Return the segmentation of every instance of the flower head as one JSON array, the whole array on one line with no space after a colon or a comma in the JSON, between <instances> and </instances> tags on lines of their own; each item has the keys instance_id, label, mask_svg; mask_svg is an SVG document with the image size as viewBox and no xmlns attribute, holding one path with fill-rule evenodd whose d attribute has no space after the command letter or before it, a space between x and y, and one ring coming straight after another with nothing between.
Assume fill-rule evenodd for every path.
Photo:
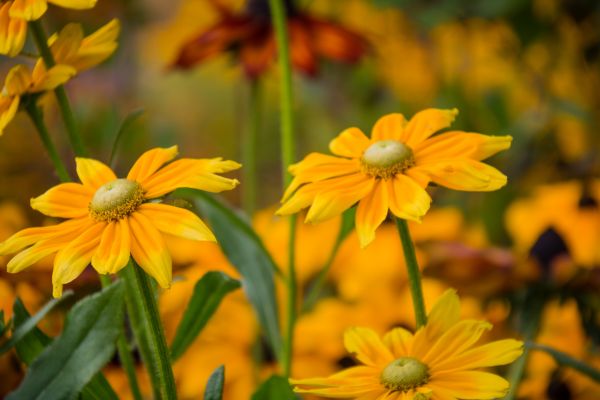
<instances>
[{"instance_id":1,"label":"flower head","mask_svg":"<svg viewBox=\"0 0 600 400\"><path fill-rule=\"evenodd\" d=\"M115 273L126 265L131 255L138 265L156 280L161 287L168 287L171 281L172 263L163 238L163 233L195 240L215 241L214 235L202 221L191 211L153 201L181 187L199 189L211 192L219 192L232 189L238 184L238 180L225 178L216 174L238 169L240 165L232 161L225 161L220 158L208 159L182 159L169 163L177 155L177 146L167 148L156 148L145 153L138 159L125 178L119 179L109 167L94 159L76 158L77 173L82 183L63 183L52 188L42 195L31 200L31 206L45 215L68 219L56 225L24 229L0 244L0 254L19 253L6 265L9 272L16 273L45 257L55 253L53 275L53 296L60 297L63 285L75 279L89 263L101 274Z\"/></svg>"},{"instance_id":2,"label":"flower head","mask_svg":"<svg viewBox=\"0 0 600 400\"><path fill-rule=\"evenodd\" d=\"M500 340L485 344L477 344L482 334L492 326L485 321L459 320L460 308L459 299L454 290L448 290L439 299L430 312L428 323L414 334L402 328L393 329L381 339L375 332L366 328L356 327L348 329L344 336L345 348L362 364L323 378L291 380L296 392L307 393L334 398L357 398L389 400L462 399L492 399L504 396L509 388L508 381L490 372L480 371L476 369L508 364L522 354L523 342L511 339Z\"/></svg>"},{"instance_id":3,"label":"flower head","mask_svg":"<svg viewBox=\"0 0 600 400\"><path fill-rule=\"evenodd\" d=\"M348 128L330 142L330 149L335 156L313 153L300 162L289 167L294 179L284 194L282 207L276 213L281 215L292 214L310 205L306 220L310 222L321 222L341 213L358 202L356 217L356 227L361 246L366 246L374 239L376 229L386 218L389 210L398 218L419 221L429 208L431 199L425 189L430 182L456 190L477 191L493 191L505 185L507 178L500 171L480 161L502 150L509 148L512 140L511 136L490 136L459 131L448 132L433 136L438 131L449 126L457 114L457 110L428 109L417 113L409 122L400 114L390 114L378 119L369 138L358 128Z\"/></svg>"}]
</instances>

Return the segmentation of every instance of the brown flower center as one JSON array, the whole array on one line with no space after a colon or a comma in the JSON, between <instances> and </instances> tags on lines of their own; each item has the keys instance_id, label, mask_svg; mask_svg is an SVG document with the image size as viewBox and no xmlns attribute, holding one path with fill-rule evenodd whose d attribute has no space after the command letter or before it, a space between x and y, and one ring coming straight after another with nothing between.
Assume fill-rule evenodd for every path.
<instances>
[{"instance_id":1,"label":"brown flower center","mask_svg":"<svg viewBox=\"0 0 600 400\"><path fill-rule=\"evenodd\" d=\"M98 188L89 205L90 216L97 221L115 221L128 216L136 210L144 201L144 192L140 184L134 181L123 179L116 179Z\"/></svg>"},{"instance_id":2,"label":"brown flower center","mask_svg":"<svg viewBox=\"0 0 600 400\"><path fill-rule=\"evenodd\" d=\"M389 179L402 172L414 165L414 158L412 149L402 142L395 140L382 140L374 143L365 150L361 158L362 171L367 175L378 178Z\"/></svg>"},{"instance_id":3,"label":"brown flower center","mask_svg":"<svg viewBox=\"0 0 600 400\"><path fill-rule=\"evenodd\" d=\"M380 376L380 381L387 389L397 391L403 391L405 392L417 388L427 383L429 379L429 370L427 365L412 357L402 357L393 361L384 368Z\"/></svg>"}]
</instances>

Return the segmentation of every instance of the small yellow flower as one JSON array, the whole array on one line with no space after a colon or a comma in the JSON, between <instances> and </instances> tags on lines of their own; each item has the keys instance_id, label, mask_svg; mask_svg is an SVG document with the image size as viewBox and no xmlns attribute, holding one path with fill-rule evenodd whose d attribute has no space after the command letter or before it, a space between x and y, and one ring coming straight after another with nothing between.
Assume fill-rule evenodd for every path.
<instances>
[{"instance_id":1,"label":"small yellow flower","mask_svg":"<svg viewBox=\"0 0 600 400\"><path fill-rule=\"evenodd\" d=\"M477 191L493 191L505 185L507 178L500 171L480 161L510 147L512 136L493 136L455 131L444 133L431 137L436 132L449 126L457 114L457 110L427 109L418 113L408 122L402 114L389 114L379 119L373 128L370 140L359 128L348 128L330 142L330 150L338 157L315 153L309 154L303 161L289 167L294 179L284 194L282 207L276 213L282 215L295 213L310 205L306 220L310 222L321 222L341 213L358 202L356 217L356 227L362 248L374 240L376 228L386 219L389 210L398 218L419 221L429 208L431 199L425 189L430 182L456 190Z\"/></svg>"},{"instance_id":2,"label":"small yellow flower","mask_svg":"<svg viewBox=\"0 0 600 400\"><path fill-rule=\"evenodd\" d=\"M53 89L69 80L76 73L75 69L70 66L64 65L56 65L47 71L41 59L36 64L32 72L24 65L18 65L12 68L7 75L4 87L0 95L0 135L2 135L4 129L12 120L18 110L21 99L24 95L44 92Z\"/></svg>"},{"instance_id":3,"label":"small yellow flower","mask_svg":"<svg viewBox=\"0 0 600 400\"><path fill-rule=\"evenodd\" d=\"M131 255L137 263L163 287L167 287L171 284L172 264L162 234L174 235L194 240L215 241L214 235L202 221L191 211L153 201L179 188L184 187L216 192L233 189L240 182L222 177L216 174L238 169L240 165L232 161L224 161L220 158L208 159L180 159L162 167L177 155L177 146L167 148L156 148L143 154L129 171L127 178L119 179L109 167L96 160L84 158L76 158L77 173L82 183L63 183L52 188L42 195L31 200L31 207L46 215L68 220L57 225L24 229L0 244L0 255L19 252L7 265L8 272L16 273L45 257L55 253L53 275L53 295L60 298L63 285L75 279L89 263L101 274L115 273L126 265Z\"/></svg>"},{"instance_id":4,"label":"small yellow flower","mask_svg":"<svg viewBox=\"0 0 600 400\"><path fill-rule=\"evenodd\" d=\"M56 63L69 65L75 68L79 72L89 69L99 64L108 58L116 49L118 45L116 41L120 31L120 25L119 20L114 19L89 36L83 37L83 30L80 24L72 23L67 25L58 33L49 38L48 43L55 59Z\"/></svg>"},{"instance_id":5,"label":"small yellow flower","mask_svg":"<svg viewBox=\"0 0 600 400\"><path fill-rule=\"evenodd\" d=\"M366 328L356 327L348 329L344 336L345 347L362 365L350 368L325 378L291 380L296 392L319 395L323 397L392 400L416 400L493 399L503 397L508 391L509 383L499 376L489 372L478 371L477 369L507 364L519 357L523 350L523 342L511 339L500 340L485 344L476 345L483 333L492 327L486 321L467 320L459 321L460 307L459 299L454 290L447 290L430 311L428 323L414 334L402 328L393 329L381 339L375 332Z\"/></svg>"}]
</instances>

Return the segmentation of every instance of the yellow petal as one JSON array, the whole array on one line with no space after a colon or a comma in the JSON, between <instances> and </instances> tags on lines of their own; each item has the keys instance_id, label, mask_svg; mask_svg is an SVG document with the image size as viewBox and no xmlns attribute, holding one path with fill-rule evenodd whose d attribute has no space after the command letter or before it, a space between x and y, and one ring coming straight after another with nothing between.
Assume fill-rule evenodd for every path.
<instances>
[{"instance_id":1,"label":"yellow petal","mask_svg":"<svg viewBox=\"0 0 600 400\"><path fill-rule=\"evenodd\" d=\"M33 92L39 92L52 90L68 81L72 77L76 74L76 70L70 66L61 64L54 66L47 71L43 61L44 60L39 59L34 68L33 75L32 74L33 84L28 91Z\"/></svg>"},{"instance_id":2,"label":"yellow petal","mask_svg":"<svg viewBox=\"0 0 600 400\"><path fill-rule=\"evenodd\" d=\"M97 0L48 0L48 2L61 7L71 9L75 9L80 10L93 8L96 4Z\"/></svg>"},{"instance_id":3,"label":"yellow petal","mask_svg":"<svg viewBox=\"0 0 600 400\"><path fill-rule=\"evenodd\" d=\"M442 160L452 158L468 158L476 160L483 160L503 150L510 148L512 141L512 136L492 136L475 133L469 133L456 131L441 134L420 143L417 147L413 149L417 165L432 163Z\"/></svg>"},{"instance_id":4,"label":"yellow petal","mask_svg":"<svg viewBox=\"0 0 600 400\"><path fill-rule=\"evenodd\" d=\"M94 33L83 39L76 58L72 58L68 64L71 65L79 71L83 71L91 68L101 63L114 53L118 46L116 41L120 31L120 24L117 19L113 19Z\"/></svg>"},{"instance_id":5,"label":"yellow petal","mask_svg":"<svg viewBox=\"0 0 600 400\"><path fill-rule=\"evenodd\" d=\"M461 371L437 376L433 376L428 386L432 386L434 395L436 391L435 387L439 386L445 390L451 392L454 397L460 399L486 400L491 399L501 398L507 393L509 386L508 382L504 379L494 374L478 371Z\"/></svg>"},{"instance_id":6,"label":"yellow petal","mask_svg":"<svg viewBox=\"0 0 600 400\"><path fill-rule=\"evenodd\" d=\"M323 189L331 180L327 180L319 182L306 184L296 191L290 199L286 200L284 204L274 213L277 215L288 215L293 214L310 205L318 193L320 193Z\"/></svg>"},{"instance_id":7,"label":"yellow petal","mask_svg":"<svg viewBox=\"0 0 600 400\"><path fill-rule=\"evenodd\" d=\"M410 332L402 328L394 328L385 335L383 339L384 344L388 347L394 357L397 358L410 355L412 346L413 336Z\"/></svg>"},{"instance_id":8,"label":"yellow petal","mask_svg":"<svg viewBox=\"0 0 600 400\"><path fill-rule=\"evenodd\" d=\"M22 49L26 39L27 27L27 21L20 18L11 18L9 14L10 2L6 2L0 6L0 54L6 55L10 57L14 57L19 54Z\"/></svg>"},{"instance_id":9,"label":"yellow petal","mask_svg":"<svg viewBox=\"0 0 600 400\"><path fill-rule=\"evenodd\" d=\"M46 12L47 8L47 4L46 0L14 0L10 9L10 16L14 18L18 18L23 19L29 21L37 20Z\"/></svg>"},{"instance_id":10,"label":"yellow petal","mask_svg":"<svg viewBox=\"0 0 600 400\"><path fill-rule=\"evenodd\" d=\"M425 140L436 132L451 125L458 113L457 109L448 110L436 109L426 109L415 114L406 125L405 132L406 144L413 149L417 147L421 142Z\"/></svg>"},{"instance_id":11,"label":"yellow petal","mask_svg":"<svg viewBox=\"0 0 600 400\"><path fill-rule=\"evenodd\" d=\"M507 177L495 168L481 162L467 159L453 159L415 167L413 169L420 173L427 174L433 182L445 187L456 190L469 191L494 191L504 186L507 181Z\"/></svg>"},{"instance_id":12,"label":"yellow petal","mask_svg":"<svg viewBox=\"0 0 600 400\"><path fill-rule=\"evenodd\" d=\"M8 124L12 121L18 109L20 101L20 96L15 96L11 98L4 97L0 97L0 136L3 134L4 130Z\"/></svg>"},{"instance_id":13,"label":"yellow petal","mask_svg":"<svg viewBox=\"0 0 600 400\"><path fill-rule=\"evenodd\" d=\"M142 183L166 163L174 159L178 153L178 146L173 146L168 148L155 148L145 152L139 157L127 175L127 179Z\"/></svg>"},{"instance_id":14,"label":"yellow petal","mask_svg":"<svg viewBox=\"0 0 600 400\"><path fill-rule=\"evenodd\" d=\"M404 129L406 125L406 118L401 114L397 113L393 113L381 117L375 124L372 130L371 137L371 141L390 140L396 140L404 142L406 141L404 133Z\"/></svg>"},{"instance_id":15,"label":"yellow petal","mask_svg":"<svg viewBox=\"0 0 600 400\"><path fill-rule=\"evenodd\" d=\"M62 183L50 189L40 196L36 198L31 199L31 207L48 216L63 218L78 218L88 215L88 207L94 193L89 188L77 183Z\"/></svg>"},{"instance_id":16,"label":"yellow petal","mask_svg":"<svg viewBox=\"0 0 600 400\"><path fill-rule=\"evenodd\" d=\"M127 265L130 257L130 248L131 236L129 230L129 225L126 219L122 219L108 223L104 229L99 245L92 257L92 266L101 274L115 273Z\"/></svg>"},{"instance_id":17,"label":"yellow petal","mask_svg":"<svg viewBox=\"0 0 600 400\"><path fill-rule=\"evenodd\" d=\"M33 79L28 67L19 64L15 66L8 72L5 83L5 87L6 95L10 96L14 96L21 95L27 92L32 85Z\"/></svg>"},{"instance_id":18,"label":"yellow petal","mask_svg":"<svg viewBox=\"0 0 600 400\"><path fill-rule=\"evenodd\" d=\"M436 364L436 371L443 373L459 370L476 369L508 364L517 359L523 352L523 342L512 339L506 339L485 344L468 350L457 356L443 360Z\"/></svg>"},{"instance_id":19,"label":"yellow petal","mask_svg":"<svg viewBox=\"0 0 600 400\"><path fill-rule=\"evenodd\" d=\"M346 348L351 354L365 365L370 366L384 367L394 359L393 355L383 343L377 334L370 329L361 327L353 327L346 330L344 334L344 344Z\"/></svg>"},{"instance_id":20,"label":"yellow petal","mask_svg":"<svg viewBox=\"0 0 600 400\"><path fill-rule=\"evenodd\" d=\"M370 145L370 141L362 131L356 127L352 127L345 130L330 142L329 148L332 153L339 156L351 158L360 158L365 149Z\"/></svg>"},{"instance_id":21,"label":"yellow petal","mask_svg":"<svg viewBox=\"0 0 600 400\"><path fill-rule=\"evenodd\" d=\"M164 233L182 237L193 240L208 241L217 241L213 234L203 221L194 213L185 209L168 205L155 203L145 203L138 208L138 212L147 217L158 230Z\"/></svg>"},{"instance_id":22,"label":"yellow petal","mask_svg":"<svg viewBox=\"0 0 600 400\"><path fill-rule=\"evenodd\" d=\"M53 296L56 298L62 296L62 286L78 277L89 263L99 243L105 223L96 223L82 234L57 253L54 262L54 267L52 276L53 288Z\"/></svg>"},{"instance_id":23,"label":"yellow petal","mask_svg":"<svg viewBox=\"0 0 600 400\"><path fill-rule=\"evenodd\" d=\"M113 171L107 166L101 162L93 159L77 157L76 160L76 168L77 174L81 182L86 186L96 191L100 186L117 179L117 178Z\"/></svg>"},{"instance_id":24,"label":"yellow petal","mask_svg":"<svg viewBox=\"0 0 600 400\"><path fill-rule=\"evenodd\" d=\"M409 220L420 221L422 216L428 211L431 202L431 198L426 191L413 180L402 174L398 174L392 179L386 181L388 186L389 208L396 217Z\"/></svg>"},{"instance_id":25,"label":"yellow petal","mask_svg":"<svg viewBox=\"0 0 600 400\"><path fill-rule=\"evenodd\" d=\"M138 265L148 274L154 278L161 287L165 288L169 288L172 278L172 261L160 232L155 228L150 220L139 212L135 212L128 217L131 234L131 254Z\"/></svg>"},{"instance_id":26,"label":"yellow petal","mask_svg":"<svg viewBox=\"0 0 600 400\"><path fill-rule=\"evenodd\" d=\"M357 209L355 223L358 236L361 247L363 248L373 241L375 237L375 231L387 217L389 209L387 187L387 183L382 180L375 180L375 184L371 192L359 202Z\"/></svg>"},{"instance_id":27,"label":"yellow petal","mask_svg":"<svg viewBox=\"0 0 600 400\"><path fill-rule=\"evenodd\" d=\"M66 64L72 66L71 62L77 55L83 39L83 30L80 24L75 23L71 23L64 26L59 33L54 35L48 39L48 43L51 49L54 59L57 64Z\"/></svg>"}]
</instances>

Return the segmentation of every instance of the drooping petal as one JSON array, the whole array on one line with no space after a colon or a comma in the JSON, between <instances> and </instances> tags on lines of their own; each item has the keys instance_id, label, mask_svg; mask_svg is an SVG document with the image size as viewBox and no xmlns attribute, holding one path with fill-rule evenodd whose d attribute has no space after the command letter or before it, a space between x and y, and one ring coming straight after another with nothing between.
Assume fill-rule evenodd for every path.
<instances>
[{"instance_id":1,"label":"drooping petal","mask_svg":"<svg viewBox=\"0 0 600 400\"><path fill-rule=\"evenodd\" d=\"M370 141L364 133L360 129L353 127L345 130L330 142L329 148L332 153L339 156L351 158L360 158L365 149L370 146Z\"/></svg>"},{"instance_id":2,"label":"drooping petal","mask_svg":"<svg viewBox=\"0 0 600 400\"><path fill-rule=\"evenodd\" d=\"M23 19L29 21L37 20L46 12L47 8L47 4L46 0L14 0L10 8L10 16L13 18L18 18Z\"/></svg>"},{"instance_id":3,"label":"drooping petal","mask_svg":"<svg viewBox=\"0 0 600 400\"><path fill-rule=\"evenodd\" d=\"M440 185L454 190L473 191L494 191L504 186L507 181L507 177L495 168L481 162L468 159L450 159L431 164L414 167L413 170L428 175L431 180Z\"/></svg>"},{"instance_id":4,"label":"drooping petal","mask_svg":"<svg viewBox=\"0 0 600 400\"><path fill-rule=\"evenodd\" d=\"M396 113L391 113L379 118L373 127L371 135L371 141L392 140L396 140L404 142L407 141L404 132L406 124L406 119L402 114Z\"/></svg>"},{"instance_id":5,"label":"drooping petal","mask_svg":"<svg viewBox=\"0 0 600 400\"><path fill-rule=\"evenodd\" d=\"M173 235L193 240L208 241L216 241L214 235L206 225L197 215L190 211L185 209L164 204L154 203L145 203L140 206L137 211L147 217L158 230L164 233Z\"/></svg>"},{"instance_id":6,"label":"drooping petal","mask_svg":"<svg viewBox=\"0 0 600 400\"><path fill-rule=\"evenodd\" d=\"M384 344L388 347L394 357L397 358L407 356L412 353L411 352L413 336L410 332L402 328L394 328L385 335L383 339Z\"/></svg>"},{"instance_id":7,"label":"drooping petal","mask_svg":"<svg viewBox=\"0 0 600 400\"><path fill-rule=\"evenodd\" d=\"M494 136L457 131L453 131L434 136L422 142L413 149L415 157L416 164L419 165L438 162L436 161L453 158L467 158L480 161L489 157L499 152L510 148L512 141L512 136Z\"/></svg>"},{"instance_id":8,"label":"drooping petal","mask_svg":"<svg viewBox=\"0 0 600 400\"><path fill-rule=\"evenodd\" d=\"M357 208L355 221L356 229L361 247L363 248L374 240L376 230L386 218L388 214L389 206L387 188L387 183L382 180L375 180L375 183L370 193L360 201Z\"/></svg>"},{"instance_id":9,"label":"drooping petal","mask_svg":"<svg viewBox=\"0 0 600 400\"><path fill-rule=\"evenodd\" d=\"M276 44L275 39L271 34L263 38L258 38L254 40L244 41L241 45L239 56L242 65L247 76L252 79L256 79L264 73L272 63L276 55Z\"/></svg>"},{"instance_id":10,"label":"drooping petal","mask_svg":"<svg viewBox=\"0 0 600 400\"><path fill-rule=\"evenodd\" d=\"M63 62L74 67L79 72L87 70L99 64L112 55L118 46L117 40L120 30L120 23L118 19L114 19L87 37L83 38L76 54L72 58L67 61Z\"/></svg>"},{"instance_id":11,"label":"drooping petal","mask_svg":"<svg viewBox=\"0 0 600 400\"><path fill-rule=\"evenodd\" d=\"M99 245L92 257L92 266L101 274L115 273L127 265L130 257L131 241L131 236L127 220L123 218L117 221L109 222L102 233Z\"/></svg>"},{"instance_id":12,"label":"drooping petal","mask_svg":"<svg viewBox=\"0 0 600 400\"><path fill-rule=\"evenodd\" d=\"M28 90L33 93L52 90L68 81L72 77L78 72L71 66L62 64L56 65L47 70L45 65L42 59L39 59L36 63L32 75L33 84Z\"/></svg>"},{"instance_id":13,"label":"drooping petal","mask_svg":"<svg viewBox=\"0 0 600 400\"><path fill-rule=\"evenodd\" d=\"M289 35L290 47L290 56L293 67L310 76L314 76L317 72L318 65L317 62L317 56L313 47L311 33L308 29L308 27L296 18L293 17L289 18L287 23Z\"/></svg>"},{"instance_id":14,"label":"drooping petal","mask_svg":"<svg viewBox=\"0 0 600 400\"><path fill-rule=\"evenodd\" d=\"M406 144L413 149L417 147L420 143L428 138L436 132L451 125L458 113L457 109L448 110L436 109L426 109L415 114L406 125L405 130L405 134Z\"/></svg>"},{"instance_id":15,"label":"drooping petal","mask_svg":"<svg viewBox=\"0 0 600 400\"><path fill-rule=\"evenodd\" d=\"M20 102L20 96L15 96L11 98L9 97L0 97L0 136L3 134L4 130L8 124L12 121L15 115L18 110Z\"/></svg>"},{"instance_id":16,"label":"drooping petal","mask_svg":"<svg viewBox=\"0 0 600 400\"><path fill-rule=\"evenodd\" d=\"M138 212L134 212L128 219L131 233L131 254L138 265L147 273L154 278L161 287L166 288L170 286L172 278L172 261L160 232L156 229L150 220L145 216Z\"/></svg>"},{"instance_id":17,"label":"drooping petal","mask_svg":"<svg viewBox=\"0 0 600 400\"><path fill-rule=\"evenodd\" d=\"M420 221L422 216L428 211L431 202L431 198L425 190L410 178L402 174L398 174L392 179L386 181L388 186L389 208L396 217L409 220Z\"/></svg>"},{"instance_id":18,"label":"drooping petal","mask_svg":"<svg viewBox=\"0 0 600 400\"><path fill-rule=\"evenodd\" d=\"M166 163L174 159L178 153L178 146L173 146L168 148L155 148L145 152L140 156L130 170L127 176L127 179L139 182L143 182L153 174Z\"/></svg>"},{"instance_id":19,"label":"drooping petal","mask_svg":"<svg viewBox=\"0 0 600 400\"><path fill-rule=\"evenodd\" d=\"M24 65L19 64L10 69L6 77L5 82L5 95L10 96L18 96L23 94L27 92L30 88L33 82L33 79L30 71L28 67Z\"/></svg>"},{"instance_id":20,"label":"drooping petal","mask_svg":"<svg viewBox=\"0 0 600 400\"><path fill-rule=\"evenodd\" d=\"M117 178L113 171L107 166L101 162L93 159L77 157L76 160L76 171L81 183L95 191L101 186L107 183L117 179Z\"/></svg>"},{"instance_id":21,"label":"drooping petal","mask_svg":"<svg viewBox=\"0 0 600 400\"><path fill-rule=\"evenodd\" d=\"M81 25L76 23L69 23L62 28L60 32L55 34L48 39L48 42L56 63L71 65L70 61L76 57L82 42L84 34Z\"/></svg>"},{"instance_id":22,"label":"drooping petal","mask_svg":"<svg viewBox=\"0 0 600 400\"><path fill-rule=\"evenodd\" d=\"M32 208L39 211L44 214L49 216L63 218L78 218L88 215L88 207L94 193L90 188L78 183L64 183L53 187L38 197L31 199L30 203Z\"/></svg>"},{"instance_id":23,"label":"drooping petal","mask_svg":"<svg viewBox=\"0 0 600 400\"><path fill-rule=\"evenodd\" d=\"M380 367L384 367L394 359L393 355L384 344L376 333L370 329L361 327L353 327L346 330L344 334L344 344L346 349L356 358L367 366Z\"/></svg>"},{"instance_id":24,"label":"drooping petal","mask_svg":"<svg viewBox=\"0 0 600 400\"><path fill-rule=\"evenodd\" d=\"M504 339L478 346L464 352L454 357L442 360L436 364L436 370L443 373L460 370L466 370L489 367L511 363L523 353L523 342L512 339Z\"/></svg>"},{"instance_id":25,"label":"drooping petal","mask_svg":"<svg viewBox=\"0 0 600 400\"><path fill-rule=\"evenodd\" d=\"M469 400L484 400L501 398L505 396L509 388L509 383L503 378L497 375L491 373L478 371L460 371L441 375L434 375L428 385L432 386L434 394L437 386L441 387L446 391L451 392L454 398Z\"/></svg>"},{"instance_id":26,"label":"drooping petal","mask_svg":"<svg viewBox=\"0 0 600 400\"><path fill-rule=\"evenodd\" d=\"M71 9L75 9L80 10L93 8L96 4L97 0L48 0L48 2L61 7Z\"/></svg>"},{"instance_id":27,"label":"drooping petal","mask_svg":"<svg viewBox=\"0 0 600 400\"><path fill-rule=\"evenodd\" d=\"M304 19L309 23L312 37L312 41L316 52L320 55L339 62L352 63L359 61L362 56L364 56L368 49L368 45L365 39L361 35L334 23L324 20L315 18L307 15L303 15Z\"/></svg>"},{"instance_id":28,"label":"drooping petal","mask_svg":"<svg viewBox=\"0 0 600 400\"><path fill-rule=\"evenodd\" d=\"M27 21L20 18L11 18L9 14L9 10L11 6L11 2L6 2L0 6L0 54L6 55L10 57L14 57L19 54L22 49L26 39L27 27Z\"/></svg>"}]
</instances>

